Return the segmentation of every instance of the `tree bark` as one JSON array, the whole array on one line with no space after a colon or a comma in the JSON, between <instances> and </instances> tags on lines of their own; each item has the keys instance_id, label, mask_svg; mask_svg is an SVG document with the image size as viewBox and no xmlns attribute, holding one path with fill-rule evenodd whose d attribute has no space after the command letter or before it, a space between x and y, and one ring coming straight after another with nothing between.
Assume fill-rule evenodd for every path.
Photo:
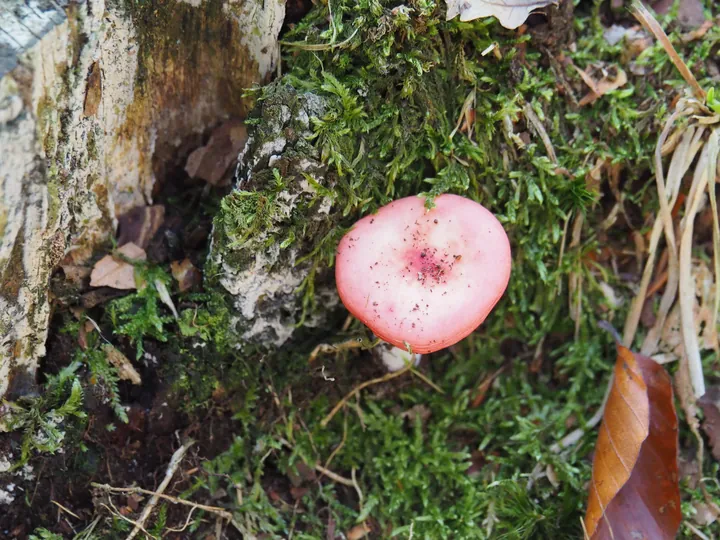
<instances>
[{"instance_id":1,"label":"tree bark","mask_svg":"<svg viewBox=\"0 0 720 540\"><path fill-rule=\"evenodd\" d=\"M0 398L13 399L33 390L38 361L44 354L50 314L49 277L60 262L70 265L85 262L95 247L114 233L117 216L136 206L152 204L154 186L166 159L179 145L229 117L244 117L249 105L241 96L244 88L267 80L278 60L277 38L284 18L284 0L145 0L92 0L72 2L65 0L3 0L0 10Z\"/></svg>"}]
</instances>

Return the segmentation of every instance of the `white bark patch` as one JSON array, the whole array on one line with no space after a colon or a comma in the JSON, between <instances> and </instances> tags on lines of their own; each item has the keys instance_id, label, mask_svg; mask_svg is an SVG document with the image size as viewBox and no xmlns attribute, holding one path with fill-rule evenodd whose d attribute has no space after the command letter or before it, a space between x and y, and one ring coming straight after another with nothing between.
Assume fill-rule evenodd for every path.
<instances>
[{"instance_id":1,"label":"white bark patch","mask_svg":"<svg viewBox=\"0 0 720 540\"><path fill-rule=\"evenodd\" d=\"M223 7L226 12L232 13L242 28L254 28L258 31L251 31L246 34L241 42L247 49L253 59L257 64L260 75L264 77L273 72L279 59L279 46L277 41L285 16L285 0L231 0Z\"/></svg>"}]
</instances>

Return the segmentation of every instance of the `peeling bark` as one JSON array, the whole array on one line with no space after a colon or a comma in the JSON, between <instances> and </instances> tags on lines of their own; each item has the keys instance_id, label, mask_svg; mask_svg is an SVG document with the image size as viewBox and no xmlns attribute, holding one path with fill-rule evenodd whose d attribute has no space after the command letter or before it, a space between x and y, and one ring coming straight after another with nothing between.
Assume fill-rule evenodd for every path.
<instances>
[{"instance_id":1,"label":"peeling bark","mask_svg":"<svg viewBox=\"0 0 720 540\"><path fill-rule=\"evenodd\" d=\"M84 261L95 247L115 232L116 216L138 206L152 204L153 187L162 170L159 155L165 155L185 140L230 117L244 116L249 105L240 98L243 88L266 81L277 63L277 39L284 16L284 0L214 0L200 1L151 0L140 3L123 0L90 0L70 3L64 0L4 0L0 9L0 397L12 399L32 391L38 360L43 356L51 308L47 285L53 268L62 260Z\"/></svg>"}]
</instances>

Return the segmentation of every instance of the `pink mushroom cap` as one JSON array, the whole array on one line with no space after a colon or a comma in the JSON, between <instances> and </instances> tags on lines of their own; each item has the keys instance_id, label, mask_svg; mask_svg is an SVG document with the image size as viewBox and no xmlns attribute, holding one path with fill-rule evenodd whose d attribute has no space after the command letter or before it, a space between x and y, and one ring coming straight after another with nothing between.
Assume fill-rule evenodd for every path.
<instances>
[{"instance_id":1,"label":"pink mushroom cap","mask_svg":"<svg viewBox=\"0 0 720 540\"><path fill-rule=\"evenodd\" d=\"M400 199L383 207L375 214L364 217L343 237L338 247L336 262L336 283L341 300L349 311L382 339L403 349L409 344L414 353L430 353L452 345L469 335L481 324L502 296L508 284L511 266L511 252L508 238L499 221L482 205L461 196L445 194L435 198L433 209L427 210L423 198L415 196Z\"/></svg>"}]
</instances>

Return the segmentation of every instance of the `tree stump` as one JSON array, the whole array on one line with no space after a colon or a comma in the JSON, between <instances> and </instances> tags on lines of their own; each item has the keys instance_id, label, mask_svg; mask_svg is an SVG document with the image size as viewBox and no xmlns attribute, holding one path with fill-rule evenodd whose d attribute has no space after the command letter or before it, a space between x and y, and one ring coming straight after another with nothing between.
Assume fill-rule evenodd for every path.
<instances>
[{"instance_id":1,"label":"tree stump","mask_svg":"<svg viewBox=\"0 0 720 540\"><path fill-rule=\"evenodd\" d=\"M163 158L188 139L231 117L244 117L250 105L241 97L244 89L267 80L278 62L277 38L284 19L284 0L144 0L91 0L72 2L65 0L4 0L0 9L0 398L13 399L34 391L37 363L44 354L51 308L48 287L51 272L60 264L71 265L86 261L95 247L114 233L116 217L133 208L152 204L155 181L162 173Z\"/></svg>"}]
</instances>

